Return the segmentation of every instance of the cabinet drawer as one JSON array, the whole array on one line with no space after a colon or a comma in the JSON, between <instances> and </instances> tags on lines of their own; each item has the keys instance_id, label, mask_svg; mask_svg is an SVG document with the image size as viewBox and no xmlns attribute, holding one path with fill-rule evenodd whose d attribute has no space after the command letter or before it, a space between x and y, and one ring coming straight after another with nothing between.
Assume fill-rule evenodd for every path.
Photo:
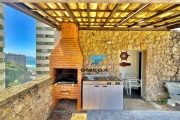
<instances>
[{"instance_id":1,"label":"cabinet drawer","mask_svg":"<svg viewBox=\"0 0 180 120\"><path fill-rule=\"evenodd\" d=\"M81 89L78 87L70 86L56 85L57 86L53 86L52 92L53 98L79 98L77 97L81 96Z\"/></svg>"}]
</instances>

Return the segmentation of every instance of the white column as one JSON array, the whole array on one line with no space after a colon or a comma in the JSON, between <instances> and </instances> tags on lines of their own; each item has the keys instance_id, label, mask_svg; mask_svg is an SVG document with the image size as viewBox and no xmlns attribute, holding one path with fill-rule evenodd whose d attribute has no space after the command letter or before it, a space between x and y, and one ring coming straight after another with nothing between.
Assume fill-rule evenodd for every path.
<instances>
[{"instance_id":1,"label":"white column","mask_svg":"<svg viewBox=\"0 0 180 120\"><path fill-rule=\"evenodd\" d=\"M1 91L5 89L5 73L4 70L5 72L5 68L4 57L5 59L4 50L4 29L3 31L4 25L4 8L3 4L0 3L0 15L1 13L0 20L0 91Z\"/></svg>"}]
</instances>

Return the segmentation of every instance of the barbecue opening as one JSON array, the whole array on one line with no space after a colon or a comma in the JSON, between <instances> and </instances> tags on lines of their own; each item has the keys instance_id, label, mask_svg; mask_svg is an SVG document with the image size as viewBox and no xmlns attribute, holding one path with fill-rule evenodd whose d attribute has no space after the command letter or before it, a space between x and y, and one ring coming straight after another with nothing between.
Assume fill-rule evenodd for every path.
<instances>
[{"instance_id":1,"label":"barbecue opening","mask_svg":"<svg viewBox=\"0 0 180 120\"><path fill-rule=\"evenodd\" d=\"M55 82L53 83L62 84L77 84L77 69L66 69L58 68L54 68L54 80Z\"/></svg>"}]
</instances>

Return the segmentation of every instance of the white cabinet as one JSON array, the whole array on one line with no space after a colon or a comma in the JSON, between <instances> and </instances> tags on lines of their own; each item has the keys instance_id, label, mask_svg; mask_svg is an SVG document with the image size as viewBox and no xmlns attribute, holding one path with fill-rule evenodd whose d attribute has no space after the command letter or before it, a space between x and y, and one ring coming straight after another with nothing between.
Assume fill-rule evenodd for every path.
<instances>
[{"instance_id":1,"label":"white cabinet","mask_svg":"<svg viewBox=\"0 0 180 120\"><path fill-rule=\"evenodd\" d=\"M118 110L123 109L123 86L121 85L101 85L101 90L100 88L101 96L100 100L101 102L101 109L105 109Z\"/></svg>"},{"instance_id":2,"label":"white cabinet","mask_svg":"<svg viewBox=\"0 0 180 120\"><path fill-rule=\"evenodd\" d=\"M100 86L98 85L83 85L83 109L100 109Z\"/></svg>"},{"instance_id":3,"label":"white cabinet","mask_svg":"<svg viewBox=\"0 0 180 120\"><path fill-rule=\"evenodd\" d=\"M123 109L123 86L121 85L83 85L83 108L84 110L93 109L106 109L119 110Z\"/></svg>"}]
</instances>

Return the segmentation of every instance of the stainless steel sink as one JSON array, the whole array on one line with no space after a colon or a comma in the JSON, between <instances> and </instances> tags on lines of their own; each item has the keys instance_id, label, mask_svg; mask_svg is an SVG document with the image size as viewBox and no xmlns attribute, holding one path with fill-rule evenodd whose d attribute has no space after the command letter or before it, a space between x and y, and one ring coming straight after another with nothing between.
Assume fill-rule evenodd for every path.
<instances>
[{"instance_id":1,"label":"stainless steel sink","mask_svg":"<svg viewBox=\"0 0 180 120\"><path fill-rule=\"evenodd\" d=\"M100 74L95 74L93 75L85 75L85 77L94 77L98 78L103 77L113 77L113 76L108 74L104 75Z\"/></svg>"},{"instance_id":2,"label":"stainless steel sink","mask_svg":"<svg viewBox=\"0 0 180 120\"><path fill-rule=\"evenodd\" d=\"M99 78L95 77L87 77L88 80L97 80Z\"/></svg>"}]
</instances>

